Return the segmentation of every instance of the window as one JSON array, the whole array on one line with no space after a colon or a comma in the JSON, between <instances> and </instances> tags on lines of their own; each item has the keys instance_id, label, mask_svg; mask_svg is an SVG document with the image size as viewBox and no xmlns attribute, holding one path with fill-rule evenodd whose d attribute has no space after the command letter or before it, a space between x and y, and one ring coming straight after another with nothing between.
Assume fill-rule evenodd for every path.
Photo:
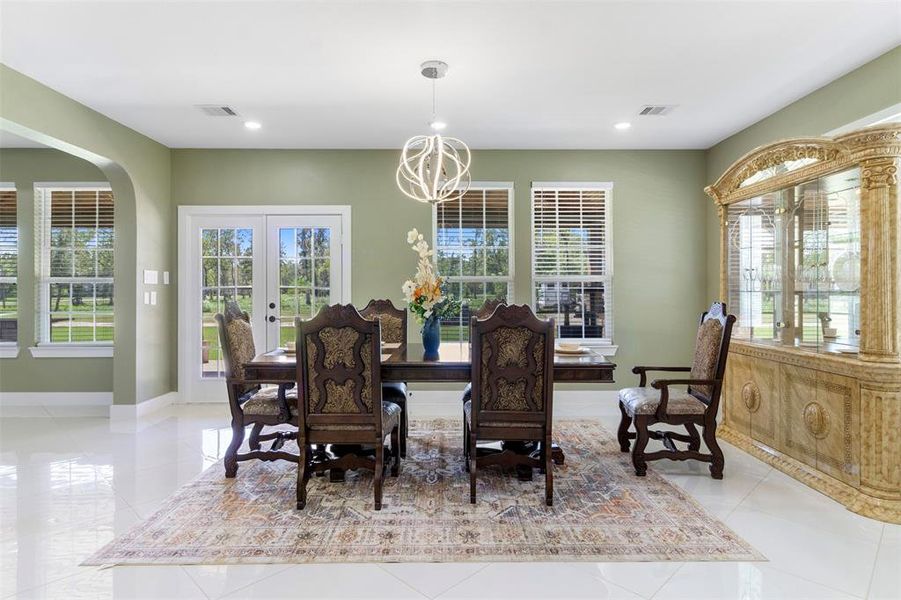
<instances>
[{"instance_id":1,"label":"window","mask_svg":"<svg viewBox=\"0 0 901 600\"><path fill-rule=\"evenodd\" d=\"M612 249L610 212L612 188L611 183L532 183L532 264L533 306L540 318L555 318L558 338L568 338L601 345L612 343Z\"/></svg>"},{"instance_id":2,"label":"window","mask_svg":"<svg viewBox=\"0 0 901 600\"><path fill-rule=\"evenodd\" d=\"M17 291L18 255L17 194L15 187L10 184L0 184L0 343L16 343L18 336L18 295Z\"/></svg>"},{"instance_id":3,"label":"window","mask_svg":"<svg viewBox=\"0 0 901 600\"><path fill-rule=\"evenodd\" d=\"M113 294L114 236L114 199L107 184L88 184L71 187L35 187L36 226L40 250L36 255L40 275L37 326L38 344L96 344L111 345L114 338L114 298Z\"/></svg>"},{"instance_id":4,"label":"window","mask_svg":"<svg viewBox=\"0 0 901 600\"><path fill-rule=\"evenodd\" d=\"M488 299L499 298L512 301L513 262L512 249L512 212L513 188L511 183L483 184L473 183L469 190L460 198L440 203L434 207L435 254L438 273L445 278L448 294L462 302L462 309L459 316L442 320L442 340L459 341L468 339L470 313L477 309Z\"/></svg>"}]
</instances>

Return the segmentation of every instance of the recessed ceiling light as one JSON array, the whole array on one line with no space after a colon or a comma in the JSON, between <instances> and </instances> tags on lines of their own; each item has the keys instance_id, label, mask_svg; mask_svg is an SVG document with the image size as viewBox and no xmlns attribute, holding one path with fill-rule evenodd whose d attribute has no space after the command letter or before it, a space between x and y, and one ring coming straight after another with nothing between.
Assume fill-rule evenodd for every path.
<instances>
[{"instance_id":1,"label":"recessed ceiling light","mask_svg":"<svg viewBox=\"0 0 901 600\"><path fill-rule=\"evenodd\" d=\"M445 122L438 120L434 120L429 123L429 126L434 130L439 131L443 130L448 126Z\"/></svg>"},{"instance_id":2,"label":"recessed ceiling light","mask_svg":"<svg viewBox=\"0 0 901 600\"><path fill-rule=\"evenodd\" d=\"M618 130L626 130L630 128L631 127L631 123L627 122L619 122L614 125L614 127Z\"/></svg>"},{"instance_id":3,"label":"recessed ceiling light","mask_svg":"<svg viewBox=\"0 0 901 600\"><path fill-rule=\"evenodd\" d=\"M261 128L261 124L259 122L251 121L245 121L244 126L248 129L253 130L257 130Z\"/></svg>"}]
</instances>

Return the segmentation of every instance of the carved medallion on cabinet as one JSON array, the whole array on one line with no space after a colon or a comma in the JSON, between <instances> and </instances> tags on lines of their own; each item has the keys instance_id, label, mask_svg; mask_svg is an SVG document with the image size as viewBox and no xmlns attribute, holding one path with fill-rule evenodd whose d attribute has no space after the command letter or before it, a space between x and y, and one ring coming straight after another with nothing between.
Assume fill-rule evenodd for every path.
<instances>
[{"instance_id":1,"label":"carved medallion on cabinet","mask_svg":"<svg viewBox=\"0 0 901 600\"><path fill-rule=\"evenodd\" d=\"M749 359L739 354L729 353L727 360L726 373L724 379L724 391L723 396L724 408L723 412L726 423L737 432L750 436L751 432L750 425L750 413L745 401L746 394L743 388L748 381L749 369Z\"/></svg>"},{"instance_id":2,"label":"carved medallion on cabinet","mask_svg":"<svg viewBox=\"0 0 901 600\"><path fill-rule=\"evenodd\" d=\"M817 371L783 364L779 366L782 399L780 449L791 456L813 467L817 467L817 441L811 429L811 424L816 431L819 417L817 413L822 410L812 407L817 402Z\"/></svg>"},{"instance_id":3,"label":"carved medallion on cabinet","mask_svg":"<svg viewBox=\"0 0 901 600\"><path fill-rule=\"evenodd\" d=\"M859 445L860 412L859 405L859 385L856 380L822 371L817 371L817 378L815 408L811 410L808 428L816 439L817 457L817 468L836 478L856 486L860 480L859 456L860 452Z\"/></svg>"}]
</instances>

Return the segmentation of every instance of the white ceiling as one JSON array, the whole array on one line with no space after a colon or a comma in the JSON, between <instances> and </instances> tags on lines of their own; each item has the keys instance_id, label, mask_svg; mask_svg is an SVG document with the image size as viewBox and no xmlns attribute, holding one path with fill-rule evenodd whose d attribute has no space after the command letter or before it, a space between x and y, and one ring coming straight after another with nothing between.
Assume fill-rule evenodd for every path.
<instances>
[{"instance_id":1,"label":"white ceiling","mask_svg":"<svg viewBox=\"0 0 901 600\"><path fill-rule=\"evenodd\" d=\"M706 148L901 43L901 0L875 1L568 2L344 1L325 2L259 1L228 2L1 2L0 57L4 63L171 147L350 148L399 148L408 136L427 132L431 97L430 84L417 73L420 61L437 57L450 63L449 76L439 84L440 114L450 125L446 133L463 139L475 148ZM241 119L205 117L194 104L228 104L240 111ZM636 117L640 105L651 103L675 104L679 107L668 117ZM244 129L243 119L258 120L264 127L255 133ZM631 120L632 130L615 131L612 124Z\"/></svg>"}]
</instances>

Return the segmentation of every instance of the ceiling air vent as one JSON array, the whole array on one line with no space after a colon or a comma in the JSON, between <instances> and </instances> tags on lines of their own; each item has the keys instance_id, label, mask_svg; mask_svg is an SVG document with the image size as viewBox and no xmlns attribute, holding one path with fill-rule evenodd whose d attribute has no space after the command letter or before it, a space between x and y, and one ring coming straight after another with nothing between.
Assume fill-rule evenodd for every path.
<instances>
[{"instance_id":1,"label":"ceiling air vent","mask_svg":"<svg viewBox=\"0 0 901 600\"><path fill-rule=\"evenodd\" d=\"M208 116L221 117L235 117L239 115L233 108L223 105L210 104L206 105L196 105L202 112Z\"/></svg>"},{"instance_id":2,"label":"ceiling air vent","mask_svg":"<svg viewBox=\"0 0 901 600\"><path fill-rule=\"evenodd\" d=\"M675 108L675 105L645 105L640 108L638 115L641 116L665 116L672 112Z\"/></svg>"}]
</instances>

